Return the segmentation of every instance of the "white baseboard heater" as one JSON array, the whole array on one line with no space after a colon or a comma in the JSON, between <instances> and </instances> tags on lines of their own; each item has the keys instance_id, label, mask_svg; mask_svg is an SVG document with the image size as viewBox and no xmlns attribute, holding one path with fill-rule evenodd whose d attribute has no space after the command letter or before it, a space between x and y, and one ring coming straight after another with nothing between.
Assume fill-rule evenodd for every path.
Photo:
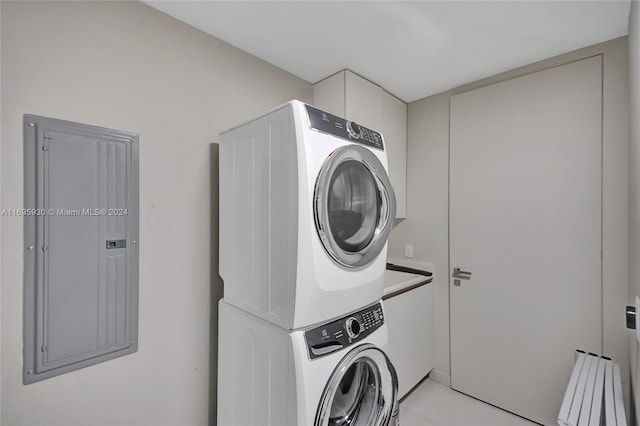
<instances>
[{"instance_id":1,"label":"white baseboard heater","mask_svg":"<svg viewBox=\"0 0 640 426\"><path fill-rule=\"evenodd\" d=\"M574 367L570 377L558 417L558 426L627 426L623 400L619 365L614 363L608 358L578 350Z\"/></svg>"}]
</instances>

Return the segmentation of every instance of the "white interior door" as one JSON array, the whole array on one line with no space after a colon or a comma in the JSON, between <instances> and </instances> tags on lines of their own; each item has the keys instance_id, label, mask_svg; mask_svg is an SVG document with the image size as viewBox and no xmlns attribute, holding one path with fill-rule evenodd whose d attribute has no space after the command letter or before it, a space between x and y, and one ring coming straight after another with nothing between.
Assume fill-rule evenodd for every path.
<instances>
[{"instance_id":1,"label":"white interior door","mask_svg":"<svg viewBox=\"0 0 640 426\"><path fill-rule=\"evenodd\" d=\"M451 313L451 382L454 389L543 424L555 425L562 397L574 362L574 350L579 349L602 353L601 264L602 58L597 56L451 97L450 148L450 265L472 273L469 280L460 280L459 286L450 279Z\"/></svg>"}]
</instances>

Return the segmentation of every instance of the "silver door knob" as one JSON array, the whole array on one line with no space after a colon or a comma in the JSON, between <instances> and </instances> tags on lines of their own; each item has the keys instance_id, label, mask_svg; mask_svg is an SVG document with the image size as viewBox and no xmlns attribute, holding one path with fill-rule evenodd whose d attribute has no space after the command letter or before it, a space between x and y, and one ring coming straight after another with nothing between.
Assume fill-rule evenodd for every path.
<instances>
[{"instance_id":1,"label":"silver door knob","mask_svg":"<svg viewBox=\"0 0 640 426\"><path fill-rule=\"evenodd\" d=\"M452 277L456 279L462 279L469 280L472 274L472 273L467 271L463 271L459 268L455 267L453 270L453 273Z\"/></svg>"},{"instance_id":2,"label":"silver door knob","mask_svg":"<svg viewBox=\"0 0 640 426\"><path fill-rule=\"evenodd\" d=\"M458 267L454 267L452 276L454 279L454 286L460 286L461 282L460 280L462 279L466 280L470 280L472 273L467 271L463 271L459 268Z\"/></svg>"}]
</instances>

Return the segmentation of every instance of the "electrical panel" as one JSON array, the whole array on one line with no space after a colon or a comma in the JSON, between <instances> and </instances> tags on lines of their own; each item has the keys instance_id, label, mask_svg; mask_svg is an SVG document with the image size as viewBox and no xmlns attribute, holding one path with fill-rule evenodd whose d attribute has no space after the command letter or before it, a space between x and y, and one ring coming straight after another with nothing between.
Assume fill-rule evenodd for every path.
<instances>
[{"instance_id":1,"label":"electrical panel","mask_svg":"<svg viewBox=\"0 0 640 426\"><path fill-rule=\"evenodd\" d=\"M23 383L28 384L135 352L137 348L138 321L139 185L138 156L138 135L131 133L32 115L24 115L24 207L21 212L24 218L24 315Z\"/></svg>"}]
</instances>

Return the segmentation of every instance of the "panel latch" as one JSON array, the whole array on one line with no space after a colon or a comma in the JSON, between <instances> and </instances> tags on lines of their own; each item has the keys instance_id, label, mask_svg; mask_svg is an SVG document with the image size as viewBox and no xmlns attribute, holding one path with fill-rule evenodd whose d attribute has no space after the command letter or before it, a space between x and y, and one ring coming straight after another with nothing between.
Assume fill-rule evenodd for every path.
<instances>
[{"instance_id":1,"label":"panel latch","mask_svg":"<svg viewBox=\"0 0 640 426\"><path fill-rule=\"evenodd\" d=\"M636 308L633 306L626 306L625 314L626 318L626 328L635 330L636 328L636 314L637 316Z\"/></svg>"},{"instance_id":2,"label":"panel latch","mask_svg":"<svg viewBox=\"0 0 640 426\"><path fill-rule=\"evenodd\" d=\"M115 249L126 248L126 239L121 239L119 240L107 240L106 243L106 249Z\"/></svg>"}]
</instances>

